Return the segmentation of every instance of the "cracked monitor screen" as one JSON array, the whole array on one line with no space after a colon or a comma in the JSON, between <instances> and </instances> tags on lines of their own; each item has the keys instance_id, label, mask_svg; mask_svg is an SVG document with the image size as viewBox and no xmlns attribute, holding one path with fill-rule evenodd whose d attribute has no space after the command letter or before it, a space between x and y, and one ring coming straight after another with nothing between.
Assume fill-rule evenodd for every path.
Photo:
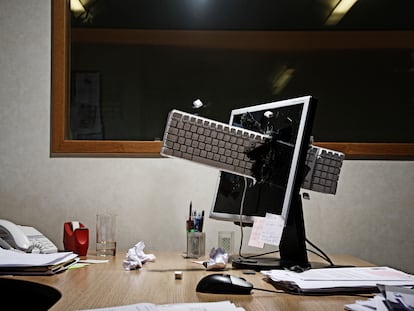
<instances>
[{"instance_id":1,"label":"cracked monitor screen","mask_svg":"<svg viewBox=\"0 0 414 311\"><path fill-rule=\"evenodd\" d=\"M216 193L210 213L210 218L231 221L240 224L247 225L252 224L255 216L264 216L268 213L279 214L286 221L292 197L299 192L305 171L305 161L307 149L309 143L312 118L310 114L315 112L311 105L317 101L310 96L290 99L237 109L232 111L230 119L230 124L263 133L270 134L272 138L268 143L250 152L252 157L256 160L253 172L256 179L256 184L250 179L226 172L220 172L216 189ZM242 204L245 182L247 187L243 205Z\"/></svg>"}]
</instances>

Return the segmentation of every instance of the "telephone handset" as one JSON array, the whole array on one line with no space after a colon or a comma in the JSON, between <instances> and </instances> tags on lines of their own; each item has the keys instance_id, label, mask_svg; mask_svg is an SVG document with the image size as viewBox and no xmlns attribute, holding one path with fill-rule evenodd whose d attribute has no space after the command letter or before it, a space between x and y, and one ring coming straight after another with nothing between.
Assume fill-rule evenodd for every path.
<instances>
[{"instance_id":1,"label":"telephone handset","mask_svg":"<svg viewBox=\"0 0 414 311\"><path fill-rule=\"evenodd\" d=\"M0 219L0 247L8 249L12 248L20 250L25 252L38 253L54 253L58 251L57 247L47 238L41 233L39 231L32 227L17 225L8 220Z\"/></svg>"}]
</instances>

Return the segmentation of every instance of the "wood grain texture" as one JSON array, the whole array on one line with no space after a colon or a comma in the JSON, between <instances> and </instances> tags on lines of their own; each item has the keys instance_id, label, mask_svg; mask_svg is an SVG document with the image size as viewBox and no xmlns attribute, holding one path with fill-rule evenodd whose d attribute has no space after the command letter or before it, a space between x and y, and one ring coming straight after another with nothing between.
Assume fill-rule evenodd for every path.
<instances>
[{"instance_id":1,"label":"wood grain texture","mask_svg":"<svg viewBox=\"0 0 414 311\"><path fill-rule=\"evenodd\" d=\"M62 298L50 309L51 311L89 309L123 305L146 302L161 304L189 302L201 302L229 300L249 311L279 310L324 311L343 310L344 304L355 302L355 296L328 296L320 297L302 296L253 290L251 295L225 295L197 293L195 289L198 282L202 277L215 271L206 271L202 265L194 263L189 259L184 259L181 254L170 252L164 252L154 253L156 261L144 265L143 269L126 271L121 266L127 252L119 251L116 257L110 257L109 263L99 264L94 264L78 269L71 269L63 273L52 276L15 276L14 278L29 280L52 286L62 292ZM227 265L229 269L223 272L243 277L254 284L256 288L275 290L272 286L264 280L261 274L249 275L243 274L241 270L231 270L231 265ZM333 261L337 264L352 264L358 266L370 266L371 264L351 256L332 256ZM181 280L174 279L174 270L183 270L183 276ZM88 257L93 259L98 258L90 254ZM317 259L310 256L312 262Z\"/></svg>"}]
</instances>

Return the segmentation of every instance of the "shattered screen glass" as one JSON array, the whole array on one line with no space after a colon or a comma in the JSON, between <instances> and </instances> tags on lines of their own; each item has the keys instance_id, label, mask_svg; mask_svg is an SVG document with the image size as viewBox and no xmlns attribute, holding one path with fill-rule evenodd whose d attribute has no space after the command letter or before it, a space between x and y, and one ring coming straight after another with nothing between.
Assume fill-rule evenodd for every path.
<instances>
[{"instance_id":1,"label":"shattered screen glass","mask_svg":"<svg viewBox=\"0 0 414 311\"><path fill-rule=\"evenodd\" d=\"M242 212L240 210L245 182L243 177L226 172L221 172L216 192L216 198L212 210L213 218L220 219L220 213L226 219L239 223L240 217L240 211L244 215L243 222L251 222L251 216L260 216L264 217L266 213L281 214L284 204L295 147L298 136L303 108L303 103L295 103L297 104L256 111L247 111L240 114L233 115L232 125L271 135L272 139L262 146L251 151L251 155L260 164L257 168L253 167L253 171L257 181L254 185L249 179Z\"/></svg>"}]
</instances>

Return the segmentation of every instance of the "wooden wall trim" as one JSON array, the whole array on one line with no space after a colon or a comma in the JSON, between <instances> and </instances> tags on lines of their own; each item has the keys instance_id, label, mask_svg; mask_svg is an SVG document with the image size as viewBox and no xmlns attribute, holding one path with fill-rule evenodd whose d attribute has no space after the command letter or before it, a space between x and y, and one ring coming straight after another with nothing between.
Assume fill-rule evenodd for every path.
<instances>
[{"instance_id":1,"label":"wooden wall trim","mask_svg":"<svg viewBox=\"0 0 414 311\"><path fill-rule=\"evenodd\" d=\"M51 70L52 79L51 80L51 153L58 153L64 151L64 142L66 135L67 121L66 116L68 97L69 86L68 82L69 76L69 47L69 32L67 31L68 23L68 14L65 13L68 5L68 1L54 0L52 2L52 47Z\"/></svg>"},{"instance_id":2,"label":"wooden wall trim","mask_svg":"<svg viewBox=\"0 0 414 311\"><path fill-rule=\"evenodd\" d=\"M353 143L323 142L316 142L315 145L322 147L339 151L344 153L346 159L379 159L402 160L414 160L414 143Z\"/></svg>"},{"instance_id":3,"label":"wooden wall trim","mask_svg":"<svg viewBox=\"0 0 414 311\"><path fill-rule=\"evenodd\" d=\"M122 141L100 140L62 140L60 144L53 153L53 156L82 156L89 157L87 156L118 157L160 157L161 143L160 141Z\"/></svg>"},{"instance_id":4,"label":"wooden wall trim","mask_svg":"<svg viewBox=\"0 0 414 311\"><path fill-rule=\"evenodd\" d=\"M158 141L97 141L81 140L77 141L71 140L63 140L57 148L57 151L52 155L57 156L76 156L125 157L161 157L160 153L162 142ZM346 160L361 159L376 159L399 160L414 160L414 143L348 143L326 142L314 142L317 146L343 152Z\"/></svg>"}]
</instances>

